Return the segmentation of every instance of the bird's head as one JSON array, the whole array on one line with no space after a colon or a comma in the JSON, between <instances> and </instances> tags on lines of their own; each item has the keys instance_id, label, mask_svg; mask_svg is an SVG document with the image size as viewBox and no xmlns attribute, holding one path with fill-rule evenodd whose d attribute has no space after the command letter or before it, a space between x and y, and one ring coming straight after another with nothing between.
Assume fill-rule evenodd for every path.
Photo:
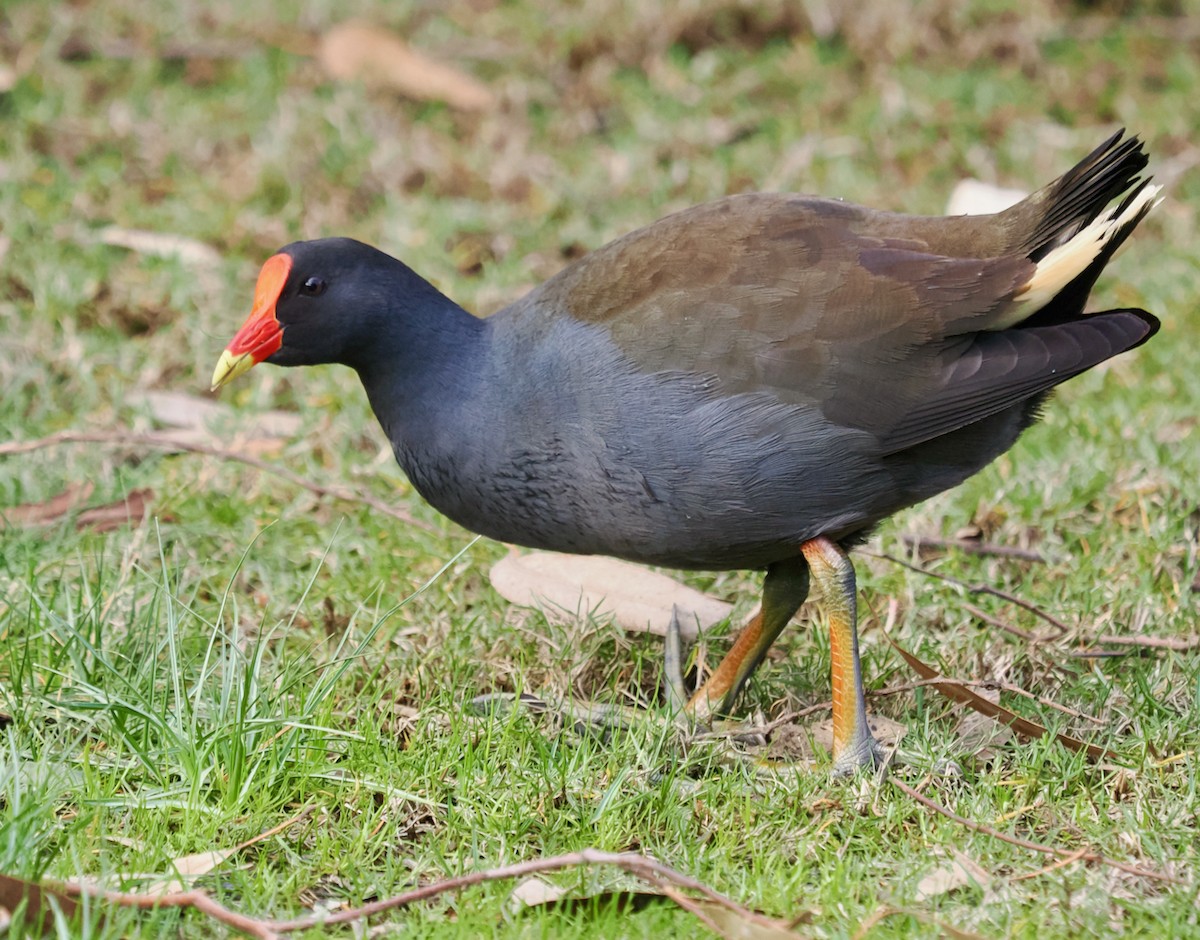
<instances>
[{"instance_id":1,"label":"bird's head","mask_svg":"<svg viewBox=\"0 0 1200 940\"><path fill-rule=\"evenodd\" d=\"M255 289L252 312L221 355L212 378L213 391L264 361L288 367L340 361L351 365L379 328L374 312L388 309L388 298L399 298L413 290L396 280L419 279L392 257L362 243L344 237L292 243L268 259L260 271Z\"/></svg>"}]
</instances>

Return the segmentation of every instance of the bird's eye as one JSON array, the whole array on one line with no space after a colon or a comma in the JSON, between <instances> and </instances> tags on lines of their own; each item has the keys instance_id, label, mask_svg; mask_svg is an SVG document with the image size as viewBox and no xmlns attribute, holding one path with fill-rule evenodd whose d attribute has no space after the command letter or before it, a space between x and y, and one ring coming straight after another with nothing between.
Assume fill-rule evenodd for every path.
<instances>
[{"instance_id":1,"label":"bird's eye","mask_svg":"<svg viewBox=\"0 0 1200 940\"><path fill-rule=\"evenodd\" d=\"M300 290L301 293L309 296L319 296L326 290L327 282L322 278L314 276L309 278L302 283Z\"/></svg>"}]
</instances>

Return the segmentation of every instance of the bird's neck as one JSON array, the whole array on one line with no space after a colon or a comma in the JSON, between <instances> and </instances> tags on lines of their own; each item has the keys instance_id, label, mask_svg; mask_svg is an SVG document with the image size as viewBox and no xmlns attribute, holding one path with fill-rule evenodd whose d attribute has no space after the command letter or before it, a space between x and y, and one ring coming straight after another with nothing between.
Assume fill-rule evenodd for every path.
<instances>
[{"instance_id":1,"label":"bird's neck","mask_svg":"<svg viewBox=\"0 0 1200 940\"><path fill-rule=\"evenodd\" d=\"M430 434L454 412L454 404L470 394L478 379L489 332L487 321L480 320L430 287L430 296L420 298L420 304L378 325L371 342L362 347L350 364L358 372L378 421L393 444Z\"/></svg>"}]
</instances>

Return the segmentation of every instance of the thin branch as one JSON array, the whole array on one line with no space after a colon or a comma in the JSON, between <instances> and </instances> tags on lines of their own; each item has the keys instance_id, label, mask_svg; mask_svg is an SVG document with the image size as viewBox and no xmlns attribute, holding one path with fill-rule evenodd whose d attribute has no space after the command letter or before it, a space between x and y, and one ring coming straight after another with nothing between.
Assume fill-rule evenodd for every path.
<instances>
[{"instance_id":1,"label":"thin branch","mask_svg":"<svg viewBox=\"0 0 1200 940\"><path fill-rule=\"evenodd\" d=\"M355 921L474 885L498 880L511 879L582 866L615 866L646 882L720 934L726 933L697 900L681 892L686 891L700 895L703 900L728 911L744 921L778 930L785 929L782 922L750 910L695 879L648 857L634 853L613 853L585 849L576 852L467 873L417 888L390 898L331 914L320 914L284 921L258 919L232 911L199 889L158 896L106 891L90 885L53 885L53 891L73 897L87 896L113 905L148 910L164 907L193 908L234 929L261 940L277 940L290 933Z\"/></svg>"},{"instance_id":2,"label":"thin branch","mask_svg":"<svg viewBox=\"0 0 1200 940\"><path fill-rule=\"evenodd\" d=\"M331 915L314 915L296 920L271 922L271 928L281 934L360 919L388 910L404 906L442 894L485 882L523 877L580 866L607 865L618 867L655 886L665 883L700 894L706 899L744 919L776 926L773 921L744 907L700 882L655 860L636 853L611 853L590 849L468 873L414 889L397 896Z\"/></svg>"},{"instance_id":3,"label":"thin branch","mask_svg":"<svg viewBox=\"0 0 1200 940\"><path fill-rule=\"evenodd\" d=\"M1136 876L1160 880L1178 884L1184 883L1174 876L1111 859L1097 852L1086 850L1083 854L1005 834L984 824L971 820L956 813L919 792L896 778L892 777L889 782L922 805L969 829L998 839L1021 848L1047 855L1055 855L1062 859L1081 860L1107 865Z\"/></svg>"},{"instance_id":4,"label":"thin branch","mask_svg":"<svg viewBox=\"0 0 1200 940\"><path fill-rule=\"evenodd\" d=\"M245 915L226 907L202 890L198 889L162 895L146 895L123 892L106 891L90 885L64 884L54 886L55 891L75 897L87 896L111 905L142 910L154 910L160 908L193 908L224 924L247 935L265 940L279 940L280 936L273 923Z\"/></svg>"},{"instance_id":5,"label":"thin branch","mask_svg":"<svg viewBox=\"0 0 1200 940\"><path fill-rule=\"evenodd\" d=\"M180 440L168 435L144 434L132 434L124 432L86 432L66 431L38 439L0 444L0 457L20 455L67 444L96 444L152 448L188 452L241 463L277 476L320 497L365 505L406 524L430 532L438 532L436 527L416 519L404 510L392 506L367 494L343 487L326 485L312 481L276 464L229 449Z\"/></svg>"},{"instance_id":6,"label":"thin branch","mask_svg":"<svg viewBox=\"0 0 1200 940\"><path fill-rule=\"evenodd\" d=\"M1068 624L1034 604L1009 592L981 583L970 584L959 579L930 570L884 552L862 552L899 565L917 573L952 584L972 594L983 594L993 596L1025 609L1053 627L1060 637L1071 629ZM1050 637L1032 637L1035 641L1042 642Z\"/></svg>"},{"instance_id":7,"label":"thin branch","mask_svg":"<svg viewBox=\"0 0 1200 940\"><path fill-rule=\"evenodd\" d=\"M999 544L988 543L972 539L947 539L932 537L902 535L902 540L907 547L919 551L924 548L942 549L955 548L970 554L1012 558L1035 562L1046 562L1045 556L1034 550Z\"/></svg>"},{"instance_id":8,"label":"thin branch","mask_svg":"<svg viewBox=\"0 0 1200 940\"><path fill-rule=\"evenodd\" d=\"M1038 870L1010 877L1008 880L1013 882L1027 880L1045 875L1084 859L1088 851L1085 847L1065 856L1050 864Z\"/></svg>"},{"instance_id":9,"label":"thin branch","mask_svg":"<svg viewBox=\"0 0 1200 940\"><path fill-rule=\"evenodd\" d=\"M991 615L979 608L963 602L961 607L977 619L985 623L1017 637L1031 644L1036 644L1059 638L1059 634L1044 636L1039 636L1018 627Z\"/></svg>"},{"instance_id":10,"label":"thin branch","mask_svg":"<svg viewBox=\"0 0 1200 940\"><path fill-rule=\"evenodd\" d=\"M699 919L717 935L721 937L725 933L719 925L703 907L690 897L665 881L654 881L653 884L655 888L681 908Z\"/></svg>"},{"instance_id":11,"label":"thin branch","mask_svg":"<svg viewBox=\"0 0 1200 940\"><path fill-rule=\"evenodd\" d=\"M1105 635L1091 639L1093 643L1143 648L1160 649L1181 652L1186 652L1200 648L1200 636L1192 636L1176 638L1148 636L1131 636Z\"/></svg>"}]
</instances>

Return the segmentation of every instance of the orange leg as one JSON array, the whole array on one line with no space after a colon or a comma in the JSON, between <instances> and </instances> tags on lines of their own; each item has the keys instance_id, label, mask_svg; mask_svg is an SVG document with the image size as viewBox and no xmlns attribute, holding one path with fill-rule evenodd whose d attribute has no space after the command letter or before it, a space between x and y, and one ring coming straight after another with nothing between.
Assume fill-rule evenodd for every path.
<instances>
[{"instance_id":1,"label":"orange leg","mask_svg":"<svg viewBox=\"0 0 1200 940\"><path fill-rule=\"evenodd\" d=\"M853 565L844 551L831 540L821 537L803 543L800 556L770 565L764 583L762 604L716 669L686 705L687 713L704 723L715 713L729 711L742 687L806 597L810 580L816 585L829 624L831 648L834 737L833 753L835 774L851 773L859 768L878 766L883 757L867 723L856 627L856 585ZM669 638L669 674L678 673L678 627L673 622L674 636Z\"/></svg>"},{"instance_id":2,"label":"orange leg","mask_svg":"<svg viewBox=\"0 0 1200 940\"><path fill-rule=\"evenodd\" d=\"M821 537L803 543L802 549L828 622L831 647L834 741L833 745L834 771L839 774L851 773L861 767L873 767L881 764L882 754L868 727L858 645L856 615L856 585L854 568L847 554L832 540Z\"/></svg>"},{"instance_id":3,"label":"orange leg","mask_svg":"<svg viewBox=\"0 0 1200 940\"><path fill-rule=\"evenodd\" d=\"M745 682L761 662L770 647L808 595L809 571L803 560L798 556L769 565L764 582L761 608L739 634L731 648L708 679L686 705L687 712L701 722L707 722L713 713L729 711Z\"/></svg>"}]
</instances>

